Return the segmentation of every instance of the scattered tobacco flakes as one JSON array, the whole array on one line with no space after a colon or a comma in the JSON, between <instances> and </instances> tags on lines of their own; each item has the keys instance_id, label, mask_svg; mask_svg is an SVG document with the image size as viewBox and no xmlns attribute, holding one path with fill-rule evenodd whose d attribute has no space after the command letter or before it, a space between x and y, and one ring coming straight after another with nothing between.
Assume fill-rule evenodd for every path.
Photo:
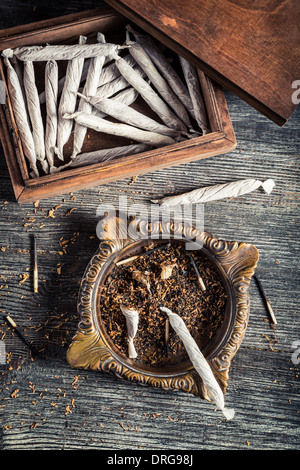
<instances>
[{"instance_id":1,"label":"scattered tobacco flakes","mask_svg":"<svg viewBox=\"0 0 300 470\"><path fill-rule=\"evenodd\" d=\"M182 317L192 335L202 350L212 340L223 323L227 297L226 292L219 275L212 263L201 251L192 253L195 261L207 288L205 292L200 289L195 271L183 245L172 244L169 249L158 250L146 256L139 257L129 264L116 266L108 276L100 292L98 303L100 319L113 343L126 357L128 353L128 344L126 322L119 305L127 305L139 310L139 322L138 329L134 342L138 357L134 360L142 365L157 367L179 364L189 359L181 340L170 327L167 346L165 329L166 321L166 315L160 311L159 306L164 305ZM171 276L166 279L161 278L162 263L171 263L173 267ZM135 275L136 271L147 274L148 284L138 282ZM148 249L154 248L153 243Z\"/></svg>"}]
</instances>

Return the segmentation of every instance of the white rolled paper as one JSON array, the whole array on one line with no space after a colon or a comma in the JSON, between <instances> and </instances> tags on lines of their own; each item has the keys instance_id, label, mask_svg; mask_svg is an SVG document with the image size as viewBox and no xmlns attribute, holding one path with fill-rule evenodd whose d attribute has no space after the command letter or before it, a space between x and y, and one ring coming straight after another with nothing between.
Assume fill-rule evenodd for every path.
<instances>
[{"instance_id":1,"label":"white rolled paper","mask_svg":"<svg viewBox=\"0 0 300 470\"><path fill-rule=\"evenodd\" d=\"M63 118L69 119L73 119L80 124L96 131L118 136L121 136L156 147L173 144L177 142L171 137L156 133L155 132L145 131L129 125L120 123L114 123L98 117L95 115L89 114L82 112L76 112L72 114L65 114Z\"/></svg>"},{"instance_id":2,"label":"white rolled paper","mask_svg":"<svg viewBox=\"0 0 300 470\"><path fill-rule=\"evenodd\" d=\"M189 332L184 322L181 317L162 305L159 309L167 314L171 325L183 342L190 359L195 369L200 376L207 390L208 394L211 399L223 413L225 417L229 420L234 417L234 410L232 409L225 408L224 397L223 393L213 373L209 364L200 350L197 344Z\"/></svg>"},{"instance_id":3,"label":"white rolled paper","mask_svg":"<svg viewBox=\"0 0 300 470\"><path fill-rule=\"evenodd\" d=\"M58 67L56 61L51 60L46 63L45 72L45 89L46 111L45 141L45 147L46 157L50 167L50 173L54 163L54 151L56 143L57 131L58 118L57 117L57 108L58 86Z\"/></svg>"},{"instance_id":4,"label":"white rolled paper","mask_svg":"<svg viewBox=\"0 0 300 470\"><path fill-rule=\"evenodd\" d=\"M222 184L196 189L190 192L175 196L166 197L159 200L152 200L153 203L159 203L160 205L165 207L183 204L202 203L228 198L237 197L252 192L260 187L262 187L267 194L270 194L276 183L271 179L269 179L264 182L254 179L246 179L234 182Z\"/></svg>"},{"instance_id":5,"label":"white rolled paper","mask_svg":"<svg viewBox=\"0 0 300 470\"><path fill-rule=\"evenodd\" d=\"M127 308L121 304L120 308L122 312L126 319L127 330L128 338L128 354L129 358L133 358L133 359L137 357L137 353L133 342L137 332L139 317L138 311L133 308Z\"/></svg>"},{"instance_id":6,"label":"white rolled paper","mask_svg":"<svg viewBox=\"0 0 300 470\"><path fill-rule=\"evenodd\" d=\"M189 62L185 59L179 55L179 58L185 78L192 102L193 106L194 116L199 126L202 130L204 135L209 132L209 128L207 120L205 106L204 101L202 97L198 75L196 67Z\"/></svg>"},{"instance_id":7,"label":"white rolled paper","mask_svg":"<svg viewBox=\"0 0 300 470\"><path fill-rule=\"evenodd\" d=\"M37 162L33 138L29 123L25 101L21 86L17 74L8 59L3 59L7 67L8 86L15 119L22 145L24 153L29 162L34 177L38 177L39 173L37 167Z\"/></svg>"},{"instance_id":8,"label":"white rolled paper","mask_svg":"<svg viewBox=\"0 0 300 470\"><path fill-rule=\"evenodd\" d=\"M85 95L92 95L92 96L96 93L99 79L105 60L105 56L98 56L91 58L85 84L84 86L83 93ZM80 153L82 148L87 129L83 126L76 122L74 130L73 150L71 158L73 158ZM82 98L81 98L78 105L77 111L81 112L92 113L92 106L89 102ZM99 43L104 43L105 40L103 35L98 32L97 39Z\"/></svg>"},{"instance_id":9,"label":"white rolled paper","mask_svg":"<svg viewBox=\"0 0 300 470\"><path fill-rule=\"evenodd\" d=\"M112 54L128 46L121 46L116 44L104 43L97 44L65 45L28 46L18 47L13 50L11 49L7 49L2 52L2 56L10 58L14 55L20 60L27 61L69 60L78 59L83 59L93 57L100 55L107 56Z\"/></svg>"},{"instance_id":10,"label":"white rolled paper","mask_svg":"<svg viewBox=\"0 0 300 470\"><path fill-rule=\"evenodd\" d=\"M165 135L173 136L178 136L179 132L164 125L159 123L118 100L114 99L104 98L103 99L91 96L89 97L85 97L80 94L85 99L92 105L104 114L112 117L118 120L133 126L136 127L153 132L156 132Z\"/></svg>"},{"instance_id":11,"label":"white rolled paper","mask_svg":"<svg viewBox=\"0 0 300 470\"><path fill-rule=\"evenodd\" d=\"M34 142L36 157L41 163L43 169L45 173L48 173L48 164L46 158L44 136L44 126L41 111L37 88L35 81L35 75L34 66L32 61L24 61L24 87L27 100L27 104L30 120L32 127L32 133Z\"/></svg>"}]
</instances>

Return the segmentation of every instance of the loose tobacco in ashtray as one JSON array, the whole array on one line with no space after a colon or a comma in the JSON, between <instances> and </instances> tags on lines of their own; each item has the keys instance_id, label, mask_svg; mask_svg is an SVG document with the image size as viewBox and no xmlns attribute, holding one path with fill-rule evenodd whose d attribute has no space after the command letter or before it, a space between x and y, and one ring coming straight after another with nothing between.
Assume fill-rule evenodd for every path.
<instances>
[{"instance_id":1,"label":"loose tobacco in ashtray","mask_svg":"<svg viewBox=\"0 0 300 470\"><path fill-rule=\"evenodd\" d=\"M189 331L202 351L212 341L224 320L227 295L219 274L213 264L201 251L193 251L193 256L206 287L205 293L201 290L197 281L197 276L183 244L173 245L167 250L158 250L146 256L139 257L130 263L114 267L101 289L99 300L99 309L101 320L108 334L115 346L126 357L128 353L128 343L126 321L119 306L125 305L135 308L139 313L139 323L134 342L137 353L135 361L141 365L160 367L179 364L188 360L188 356L180 339L171 328L169 334L168 345L165 340L166 316L159 308L162 304L176 312L184 321ZM168 262L173 265L172 274L168 279L161 279L162 265ZM148 283L139 282L135 272L141 273L141 277L148 280Z\"/></svg>"}]
</instances>

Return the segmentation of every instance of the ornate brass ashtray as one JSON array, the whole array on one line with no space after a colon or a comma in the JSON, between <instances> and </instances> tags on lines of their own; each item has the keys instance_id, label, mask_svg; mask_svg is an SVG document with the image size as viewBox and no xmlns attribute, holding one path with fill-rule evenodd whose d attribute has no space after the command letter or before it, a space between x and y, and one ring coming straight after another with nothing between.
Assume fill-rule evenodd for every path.
<instances>
[{"instance_id":1,"label":"ornate brass ashtray","mask_svg":"<svg viewBox=\"0 0 300 470\"><path fill-rule=\"evenodd\" d=\"M171 330L169 348L160 338L165 327L162 317L158 315L160 302L180 314L191 311L187 318L191 323L197 343L208 362L224 394L228 383L230 363L241 343L247 327L250 307L249 290L250 282L258 261L258 250L251 244L219 240L212 235L185 223L175 222L170 223L156 222L150 224L146 221L135 219L129 223L119 220L118 234L111 235L110 229L87 267L81 283L78 302L79 322L77 331L67 352L67 359L71 367L111 372L122 378L144 385L159 387L166 390L182 390L209 400L205 386L177 340L172 341ZM127 300L138 298L142 319L136 339L137 358L129 359L126 347L126 321L117 316L118 307L126 295ZM148 296L132 281L131 290L127 288L128 273L133 271L135 261L121 263L129 258L148 264L153 281ZM173 277L164 282L157 279L164 248L157 250L158 255L150 261L148 256L139 256L154 247L167 245L171 246L171 261L175 259ZM199 267L199 271L206 286L205 291L201 292L196 273L186 264L180 262L186 251L186 259L192 254ZM194 250L186 250L187 243L191 243L192 237L196 241ZM201 307L206 313L206 317L200 317ZM214 306L214 312L209 305L210 297Z\"/></svg>"}]
</instances>

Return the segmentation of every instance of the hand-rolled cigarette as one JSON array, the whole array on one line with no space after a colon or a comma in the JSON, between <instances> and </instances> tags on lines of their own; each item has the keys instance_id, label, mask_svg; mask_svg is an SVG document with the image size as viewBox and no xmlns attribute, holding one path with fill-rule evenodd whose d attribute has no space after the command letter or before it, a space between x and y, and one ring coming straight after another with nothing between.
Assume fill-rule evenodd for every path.
<instances>
[{"instance_id":1,"label":"hand-rolled cigarette","mask_svg":"<svg viewBox=\"0 0 300 470\"><path fill-rule=\"evenodd\" d=\"M32 131L35 148L36 157L41 163L43 169L45 173L48 173L48 164L46 160L45 152L44 133L44 126L42 118L40 104L39 100L38 93L35 81L35 75L34 66L32 61L24 61L24 87L27 100L27 105L31 123L32 127Z\"/></svg>"},{"instance_id":2,"label":"hand-rolled cigarette","mask_svg":"<svg viewBox=\"0 0 300 470\"><path fill-rule=\"evenodd\" d=\"M149 293L151 294L151 287L150 283L149 272L142 272L137 270L133 270L132 275L133 279L142 284L145 285Z\"/></svg>"},{"instance_id":3,"label":"hand-rolled cigarette","mask_svg":"<svg viewBox=\"0 0 300 470\"><path fill-rule=\"evenodd\" d=\"M142 130L128 125L127 124L115 123L110 122L91 114L76 112L72 114L65 114L64 119L74 119L82 125L95 130L95 131L124 137L153 146L158 147L173 144L177 142L171 137L156 133Z\"/></svg>"},{"instance_id":4,"label":"hand-rolled cigarette","mask_svg":"<svg viewBox=\"0 0 300 470\"><path fill-rule=\"evenodd\" d=\"M108 98L121 91L129 87L130 85L128 81L121 75L119 75L114 79L97 88L97 92L95 95L96 97L107 98ZM136 64L133 68L134 70L140 77L145 78L146 76L145 72Z\"/></svg>"},{"instance_id":5,"label":"hand-rolled cigarette","mask_svg":"<svg viewBox=\"0 0 300 470\"><path fill-rule=\"evenodd\" d=\"M72 121L63 118L65 113L73 113L76 108L77 93L79 88L84 62L83 58L78 58L69 61L67 66L66 75L64 86L59 103L58 114L57 143L55 152L60 160L64 161L63 152L63 147L68 141L70 137L73 125ZM79 42L80 46L86 42L87 38L80 35Z\"/></svg>"},{"instance_id":6,"label":"hand-rolled cigarette","mask_svg":"<svg viewBox=\"0 0 300 470\"><path fill-rule=\"evenodd\" d=\"M171 89L168 83L161 75L140 43L130 41L127 39L126 43L131 46L129 51L136 61L145 72L153 85L168 105L172 108L175 113L186 126L191 130L192 126L188 114L184 106Z\"/></svg>"},{"instance_id":7,"label":"hand-rolled cigarette","mask_svg":"<svg viewBox=\"0 0 300 470\"><path fill-rule=\"evenodd\" d=\"M161 271L160 278L164 280L166 280L170 278L172 274L173 270L176 265L176 263L171 263L168 261L166 261L161 264Z\"/></svg>"},{"instance_id":8,"label":"hand-rolled cigarette","mask_svg":"<svg viewBox=\"0 0 300 470\"><path fill-rule=\"evenodd\" d=\"M86 79L90 61L92 60L90 58L85 60L82 70L81 78L80 82L84 82ZM62 76L58 81L58 94L59 96L64 87L66 76ZM39 94L40 105L44 103L46 98L45 95L45 91L44 91Z\"/></svg>"},{"instance_id":9,"label":"hand-rolled cigarette","mask_svg":"<svg viewBox=\"0 0 300 470\"><path fill-rule=\"evenodd\" d=\"M234 198L251 192L261 187L262 187L267 194L270 194L275 184L273 180L269 179L264 182L254 179L246 179L244 180L239 180L234 182L221 184L197 189L190 192L175 196L166 197L159 200L152 200L153 203L158 203L164 207L182 204L202 203L229 198Z\"/></svg>"},{"instance_id":10,"label":"hand-rolled cigarette","mask_svg":"<svg viewBox=\"0 0 300 470\"><path fill-rule=\"evenodd\" d=\"M23 79L24 75L23 70L23 66L22 62L18 60L14 55L11 59L11 63L18 77L23 94L25 103L27 108L25 89L24 88L24 83Z\"/></svg>"},{"instance_id":11,"label":"hand-rolled cigarette","mask_svg":"<svg viewBox=\"0 0 300 470\"><path fill-rule=\"evenodd\" d=\"M127 25L127 30L133 34L136 40L140 43L151 59L154 64L167 81L170 87L186 108L190 114L194 117L193 105L187 87L183 82L180 77L162 52L149 35L142 34L134 30L131 25Z\"/></svg>"},{"instance_id":12,"label":"hand-rolled cigarette","mask_svg":"<svg viewBox=\"0 0 300 470\"><path fill-rule=\"evenodd\" d=\"M105 84L110 82L119 77L120 73L115 64L116 63L111 63L103 68L99 78L98 84L98 88ZM86 59L83 66L81 78L81 82L85 81L87 76L89 65L91 59ZM62 92L64 85L66 77L64 76L59 79L58 84L58 95ZM136 65L136 63L132 56L129 54L123 58L132 65ZM45 102L45 91L42 91L39 96L40 102L41 104ZM109 56L105 56L106 60Z\"/></svg>"},{"instance_id":13,"label":"hand-rolled cigarette","mask_svg":"<svg viewBox=\"0 0 300 470\"><path fill-rule=\"evenodd\" d=\"M185 133L187 131L186 127L182 121L174 114L166 104L145 80L137 74L133 68L123 59L116 54L114 55L115 63L123 77L127 80L130 85L137 89L143 98L153 111L155 111L162 120L167 126L175 129Z\"/></svg>"},{"instance_id":14,"label":"hand-rolled cigarette","mask_svg":"<svg viewBox=\"0 0 300 470\"><path fill-rule=\"evenodd\" d=\"M85 96L78 94L85 99L92 105L105 114L128 124L145 130L175 137L179 136L179 132L166 126L161 124L117 100L110 99L106 98L101 99L101 98L90 96Z\"/></svg>"},{"instance_id":15,"label":"hand-rolled cigarette","mask_svg":"<svg viewBox=\"0 0 300 470\"><path fill-rule=\"evenodd\" d=\"M7 67L8 87L14 115L17 127L17 131L20 137L24 154L28 160L34 176L38 178L39 174L36 163L37 162L33 138L29 124L26 106L21 86L17 75L9 60L5 57L4 61Z\"/></svg>"},{"instance_id":16,"label":"hand-rolled cigarette","mask_svg":"<svg viewBox=\"0 0 300 470\"><path fill-rule=\"evenodd\" d=\"M50 173L55 173L63 170L69 168L75 168L94 164L103 162L108 161L115 158L133 154L140 153L151 148L145 144L134 144L132 145L115 147L115 148L102 149L97 151L90 152L76 155L72 160L66 164L59 167L52 167Z\"/></svg>"},{"instance_id":17,"label":"hand-rolled cigarette","mask_svg":"<svg viewBox=\"0 0 300 470\"><path fill-rule=\"evenodd\" d=\"M12 57L14 54L19 60L26 61L38 61L59 60L64 60L83 59L93 57L100 55L107 56L127 47L126 45L122 46L116 44L106 43L102 43L98 44L60 45L32 46L17 47L13 50L7 48L4 52L6 57Z\"/></svg>"},{"instance_id":18,"label":"hand-rolled cigarette","mask_svg":"<svg viewBox=\"0 0 300 470\"><path fill-rule=\"evenodd\" d=\"M138 327L139 318L139 314L138 311L131 307L126 307L123 305L121 305L120 308L122 312L126 319L127 330L128 338L128 356L133 359L137 357L137 353L134 344L134 339L136 335Z\"/></svg>"},{"instance_id":19,"label":"hand-rolled cigarette","mask_svg":"<svg viewBox=\"0 0 300 470\"><path fill-rule=\"evenodd\" d=\"M92 58L91 58L83 91L83 95L92 96L96 94L99 79L105 59L105 56L97 56ZM73 150L71 158L73 158L81 152L82 147L86 133L86 127L81 125L76 122L74 130ZM91 113L92 105L85 99L81 98L78 105L77 111L82 112ZM104 43L105 39L101 33L98 33L97 38L98 43Z\"/></svg>"},{"instance_id":20,"label":"hand-rolled cigarette","mask_svg":"<svg viewBox=\"0 0 300 470\"><path fill-rule=\"evenodd\" d=\"M114 61L113 63L109 64L103 68L102 72L99 78L98 87L102 87L101 86L114 80L120 76L120 72L116 65ZM128 54L122 58L131 66L136 68L136 62L133 57L129 54Z\"/></svg>"},{"instance_id":21,"label":"hand-rolled cigarette","mask_svg":"<svg viewBox=\"0 0 300 470\"><path fill-rule=\"evenodd\" d=\"M207 391L209 397L223 413L225 417L229 420L234 417L234 410L226 408L225 406L223 393L215 377L209 364L200 350L197 344L189 332L184 322L181 317L165 307L161 306L160 310L167 313L172 327L181 339L184 345L190 359L195 369L200 376Z\"/></svg>"},{"instance_id":22,"label":"hand-rolled cigarette","mask_svg":"<svg viewBox=\"0 0 300 470\"><path fill-rule=\"evenodd\" d=\"M46 157L50 167L50 172L51 174L51 169L54 165L54 151L56 143L57 133L57 109L58 87L58 67L56 61L51 60L46 63L45 72L45 87L46 109L46 118L45 141L45 147Z\"/></svg>"},{"instance_id":23,"label":"hand-rolled cigarette","mask_svg":"<svg viewBox=\"0 0 300 470\"><path fill-rule=\"evenodd\" d=\"M129 106L137 99L139 95L138 91L134 88L132 86L121 91L115 95L110 98L112 100L123 104Z\"/></svg>"},{"instance_id":24,"label":"hand-rolled cigarette","mask_svg":"<svg viewBox=\"0 0 300 470\"><path fill-rule=\"evenodd\" d=\"M209 126L207 120L205 105L201 94L199 81L196 67L189 62L185 59L183 57L179 56L180 61L185 78L190 95L193 105L194 116L198 124L204 135L209 132Z\"/></svg>"}]
</instances>

